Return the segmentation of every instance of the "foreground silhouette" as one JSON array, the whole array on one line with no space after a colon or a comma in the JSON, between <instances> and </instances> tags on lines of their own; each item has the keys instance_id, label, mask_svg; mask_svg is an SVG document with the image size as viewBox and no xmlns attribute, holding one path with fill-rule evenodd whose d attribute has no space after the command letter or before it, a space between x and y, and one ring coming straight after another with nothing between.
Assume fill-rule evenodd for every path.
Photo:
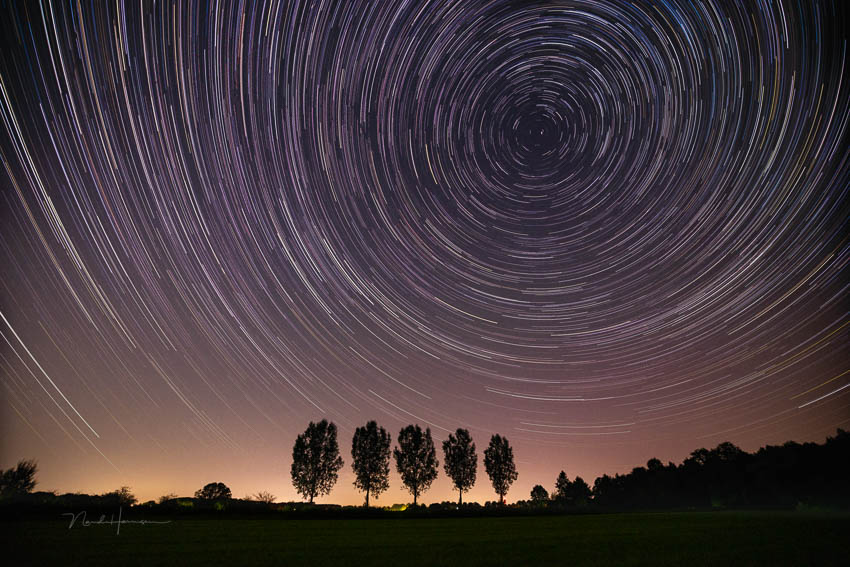
<instances>
[{"instance_id":1,"label":"foreground silhouette","mask_svg":"<svg viewBox=\"0 0 850 567\"><path fill-rule=\"evenodd\" d=\"M358 427L355 432L352 443L352 465L355 475L354 486L365 492L365 507L369 506L370 494L376 498L389 487L389 467L391 436L383 427L379 427L375 421L370 421L363 427Z\"/></svg>"},{"instance_id":2,"label":"foreground silhouette","mask_svg":"<svg viewBox=\"0 0 850 567\"><path fill-rule=\"evenodd\" d=\"M28 492L36 485L34 462L24 460L16 467L0 473L4 483L0 498L0 512L10 517L20 513L77 509L99 510L127 506L137 510L170 513L289 513L306 516L398 517L407 516L550 514L652 509L766 508L850 508L850 433L840 429L822 444L788 442L780 446L767 446L749 454L727 441L712 449L698 448L679 465L650 459L645 467L637 467L627 474L604 475L596 479L592 489L579 476L571 481L563 470L556 479L551 497L542 484L534 487L530 500L509 505L448 502L365 510L359 507L302 503L273 503L273 496L266 494L261 498L233 499L229 488L222 483L210 483L198 491L194 498L180 498L170 493L159 500L138 504L128 486L100 495L45 492ZM363 430L357 444L356 470L364 470L360 487L372 494L387 481L390 435L371 421ZM475 481L475 445L464 429L444 442L446 472L461 493ZM430 450L425 450L427 476L432 475Z\"/></svg>"},{"instance_id":3,"label":"foreground silhouette","mask_svg":"<svg viewBox=\"0 0 850 567\"><path fill-rule=\"evenodd\" d=\"M419 495L428 489L437 476L439 463L436 458L436 452L429 427L424 433L418 425L409 425L400 431L398 437L398 446L393 453L396 463L396 467L404 485L413 497L413 506L417 505Z\"/></svg>"},{"instance_id":4,"label":"foreground silhouette","mask_svg":"<svg viewBox=\"0 0 850 567\"><path fill-rule=\"evenodd\" d=\"M307 498L311 504L315 497L330 493L338 478L338 472L342 467L344 463L339 454L336 425L324 419L317 423L310 422L305 432L297 437L293 448L291 474L292 483L298 493Z\"/></svg>"},{"instance_id":5,"label":"foreground silhouette","mask_svg":"<svg viewBox=\"0 0 850 567\"><path fill-rule=\"evenodd\" d=\"M462 494L470 489L475 484L477 471L477 456L475 451L476 447L470 435L468 430L458 428L455 434L449 434L448 439L443 442L444 458L445 458L444 467L446 473L459 493L458 505L462 505Z\"/></svg>"},{"instance_id":6,"label":"foreground silhouette","mask_svg":"<svg viewBox=\"0 0 850 567\"><path fill-rule=\"evenodd\" d=\"M766 446L753 453L747 453L731 443L722 443L713 449L697 449L679 466L672 463L664 465L657 459L648 460L646 467L636 467L629 474L599 477L594 483L591 500L596 507L611 509L634 509L700 507L794 507L800 505L830 507L847 507L850 503L850 489L847 481L850 476L850 433L839 429L835 437L829 437L824 444L787 442L781 446Z\"/></svg>"},{"instance_id":7,"label":"foreground silhouette","mask_svg":"<svg viewBox=\"0 0 850 567\"><path fill-rule=\"evenodd\" d=\"M499 497L499 503L504 505L504 498L511 485L518 477L514 460L513 452L507 439L497 434L492 436L489 446L484 452L484 459L485 469L495 490Z\"/></svg>"}]
</instances>

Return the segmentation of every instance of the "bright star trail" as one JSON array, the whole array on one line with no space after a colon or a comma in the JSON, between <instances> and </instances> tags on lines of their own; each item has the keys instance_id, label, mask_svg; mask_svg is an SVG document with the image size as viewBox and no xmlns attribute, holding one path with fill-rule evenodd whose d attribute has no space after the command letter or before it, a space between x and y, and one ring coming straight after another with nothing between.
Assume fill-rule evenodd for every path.
<instances>
[{"instance_id":1,"label":"bright star trail","mask_svg":"<svg viewBox=\"0 0 850 567\"><path fill-rule=\"evenodd\" d=\"M297 498L288 475L293 440L311 419L337 422L345 468L327 502L360 503L349 464L353 429L374 418L394 435L408 422L430 427L439 441L457 427L469 427L481 454L492 432L507 436L515 448L519 478L507 498L526 498L533 484L553 485L559 470L588 479L642 465L650 457L679 462L694 448L729 440L748 450L788 440L819 441L850 423L850 314L848 310L850 187L850 31L846 2L659 2L316 2L263 3L7 3L2 7L0 264L2 468L22 458L39 459L39 488L101 492L127 484L144 500L170 492L188 495L207 482L223 481L239 496L267 489L283 500ZM394 472L379 504L408 501ZM455 499L442 472L424 502ZM481 473L469 501L494 498Z\"/></svg>"}]
</instances>

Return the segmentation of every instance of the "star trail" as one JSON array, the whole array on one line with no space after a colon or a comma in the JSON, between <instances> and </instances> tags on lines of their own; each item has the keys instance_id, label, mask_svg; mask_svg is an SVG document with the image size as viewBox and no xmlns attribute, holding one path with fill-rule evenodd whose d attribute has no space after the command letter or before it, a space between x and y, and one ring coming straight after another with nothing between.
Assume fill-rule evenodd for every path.
<instances>
[{"instance_id":1,"label":"star trail","mask_svg":"<svg viewBox=\"0 0 850 567\"><path fill-rule=\"evenodd\" d=\"M373 418L394 434L409 422L431 427L437 441L467 426L482 449L492 432L511 438L520 475L510 499L524 497L533 484L551 485L559 470L589 479L643 464L650 457L680 461L691 449L729 440L747 449L791 439L819 441L850 422L850 318L848 295L850 191L850 87L847 10L844 1L783 1L343 2L9 2L2 6L0 265L2 466L25 457L38 458L44 488L97 491L129 483L143 498L193 490L211 480L225 481L237 495L263 489L295 500L287 475L293 440L311 419L336 421L346 465L330 502L355 502L348 450L354 428ZM425 501L452 499L449 481L441 474ZM405 499L395 476L382 502ZM487 483L480 480L469 499L490 499Z\"/></svg>"}]
</instances>

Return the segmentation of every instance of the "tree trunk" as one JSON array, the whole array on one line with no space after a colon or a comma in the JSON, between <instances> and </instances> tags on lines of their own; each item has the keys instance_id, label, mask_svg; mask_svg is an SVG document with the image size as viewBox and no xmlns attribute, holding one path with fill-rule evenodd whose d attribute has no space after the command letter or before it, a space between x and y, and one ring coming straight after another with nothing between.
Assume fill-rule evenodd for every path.
<instances>
[{"instance_id":1,"label":"tree trunk","mask_svg":"<svg viewBox=\"0 0 850 567\"><path fill-rule=\"evenodd\" d=\"M414 498L413 504L414 508L417 504L417 497L418 495L416 491L415 490L413 494Z\"/></svg>"},{"instance_id":2,"label":"tree trunk","mask_svg":"<svg viewBox=\"0 0 850 567\"><path fill-rule=\"evenodd\" d=\"M500 505L504 505L504 495L502 494L500 494L500 502L499 500Z\"/></svg>"},{"instance_id":3,"label":"tree trunk","mask_svg":"<svg viewBox=\"0 0 850 567\"><path fill-rule=\"evenodd\" d=\"M313 502L314 497L312 493L310 495L309 503L312 504Z\"/></svg>"},{"instance_id":4,"label":"tree trunk","mask_svg":"<svg viewBox=\"0 0 850 567\"><path fill-rule=\"evenodd\" d=\"M367 488L366 492L366 496L365 505L368 509L369 505L369 489Z\"/></svg>"},{"instance_id":5,"label":"tree trunk","mask_svg":"<svg viewBox=\"0 0 850 567\"><path fill-rule=\"evenodd\" d=\"M462 490L459 490L459 506L462 505Z\"/></svg>"}]
</instances>

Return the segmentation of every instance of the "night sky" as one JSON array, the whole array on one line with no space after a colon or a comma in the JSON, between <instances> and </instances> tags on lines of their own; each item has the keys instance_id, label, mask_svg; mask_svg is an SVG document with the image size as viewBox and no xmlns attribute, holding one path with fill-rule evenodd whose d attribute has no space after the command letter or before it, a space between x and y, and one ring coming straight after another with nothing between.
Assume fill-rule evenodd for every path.
<instances>
[{"instance_id":1,"label":"night sky","mask_svg":"<svg viewBox=\"0 0 850 567\"><path fill-rule=\"evenodd\" d=\"M187 496L207 482L224 481L237 497L267 489L281 500L298 499L288 477L293 440L312 419L336 422L345 465L335 490L319 502L360 503L349 464L353 428L374 418L394 435L408 422L430 427L438 443L457 427L469 428L481 454L493 432L507 436L514 447L519 477L507 500L526 499L534 483L551 488L560 469L588 480L643 465L651 457L680 462L693 449L729 440L747 450L788 440L820 442L850 422L850 240L850 79L847 2L570 1L558 2L311 2L138 5L12 2L2 4L0 76L0 337L0 468L29 457L39 460L39 489L100 493L128 484L143 501L171 492ZM423 502L456 499L443 470ZM394 470L380 504L410 501ZM478 484L463 500L496 499L479 460Z\"/></svg>"}]
</instances>

